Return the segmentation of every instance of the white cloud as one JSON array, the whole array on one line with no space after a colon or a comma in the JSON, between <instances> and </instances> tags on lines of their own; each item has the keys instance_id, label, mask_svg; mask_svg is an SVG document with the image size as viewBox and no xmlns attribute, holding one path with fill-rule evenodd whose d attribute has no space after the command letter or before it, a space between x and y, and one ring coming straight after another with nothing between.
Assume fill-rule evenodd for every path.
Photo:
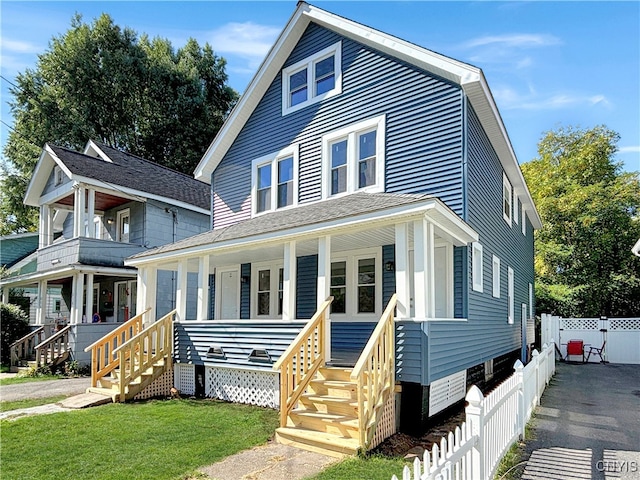
<instances>
[{"instance_id":1,"label":"white cloud","mask_svg":"<svg viewBox=\"0 0 640 480\"><path fill-rule=\"evenodd\" d=\"M500 109L509 110L528 110L532 111L549 110L557 110L566 108L570 108L602 106L608 108L612 105L605 96L600 94L591 96L572 93L539 94L532 88L525 94L520 93L509 87L499 87L493 89L493 94Z\"/></svg>"},{"instance_id":2,"label":"white cloud","mask_svg":"<svg viewBox=\"0 0 640 480\"><path fill-rule=\"evenodd\" d=\"M33 43L24 41L8 39L9 38L0 38L0 48L2 49L3 55L9 52L20 54L28 54L39 53L44 49L40 46Z\"/></svg>"},{"instance_id":3,"label":"white cloud","mask_svg":"<svg viewBox=\"0 0 640 480\"><path fill-rule=\"evenodd\" d=\"M494 35L479 37L465 42L462 47L467 48L471 48L491 46L499 46L505 48L519 48L542 47L561 44L560 39L552 35L544 34L508 34L504 35Z\"/></svg>"},{"instance_id":4,"label":"white cloud","mask_svg":"<svg viewBox=\"0 0 640 480\"><path fill-rule=\"evenodd\" d=\"M245 59L248 63L248 69L255 71L255 69L266 55L280 32L280 28L271 26L257 24L252 22L238 23L229 23L211 32L207 36L209 41L214 47L217 52L235 55Z\"/></svg>"},{"instance_id":5,"label":"white cloud","mask_svg":"<svg viewBox=\"0 0 640 480\"><path fill-rule=\"evenodd\" d=\"M619 148L619 153L640 153L640 145L635 145L637 146L628 146Z\"/></svg>"}]
</instances>

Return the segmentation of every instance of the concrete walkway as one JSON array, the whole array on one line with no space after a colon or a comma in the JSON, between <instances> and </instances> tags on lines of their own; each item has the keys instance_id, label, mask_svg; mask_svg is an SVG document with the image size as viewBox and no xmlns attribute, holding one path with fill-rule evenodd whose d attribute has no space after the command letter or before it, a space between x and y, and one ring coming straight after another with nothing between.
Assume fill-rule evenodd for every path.
<instances>
[{"instance_id":1,"label":"concrete walkway","mask_svg":"<svg viewBox=\"0 0 640 480\"><path fill-rule=\"evenodd\" d=\"M521 480L579 480L640 479L640 366L632 365L558 363L556 374L542 398L541 406L536 410L532 440L526 442L526 453L530 455Z\"/></svg>"}]
</instances>

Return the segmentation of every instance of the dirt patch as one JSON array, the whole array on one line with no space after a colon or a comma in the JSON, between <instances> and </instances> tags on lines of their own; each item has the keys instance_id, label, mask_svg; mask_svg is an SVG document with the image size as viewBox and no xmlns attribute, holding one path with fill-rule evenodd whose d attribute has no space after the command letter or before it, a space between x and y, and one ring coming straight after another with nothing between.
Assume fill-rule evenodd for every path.
<instances>
[{"instance_id":1,"label":"dirt patch","mask_svg":"<svg viewBox=\"0 0 640 480\"><path fill-rule=\"evenodd\" d=\"M420 437L416 437L402 433L395 434L388 438L377 447L373 449L371 453L397 457L406 457L417 456L421 458L424 450L430 450L435 443L440 443L441 439L453 431L465 421L465 412L463 407L458 412L454 412L451 416L434 425Z\"/></svg>"}]
</instances>

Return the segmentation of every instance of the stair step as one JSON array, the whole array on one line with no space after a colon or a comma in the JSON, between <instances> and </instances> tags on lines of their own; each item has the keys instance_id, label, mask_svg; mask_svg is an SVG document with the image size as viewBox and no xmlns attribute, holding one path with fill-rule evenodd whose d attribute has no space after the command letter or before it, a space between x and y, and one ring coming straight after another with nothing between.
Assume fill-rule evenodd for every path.
<instances>
[{"instance_id":1,"label":"stair step","mask_svg":"<svg viewBox=\"0 0 640 480\"><path fill-rule=\"evenodd\" d=\"M276 438L279 443L290 445L310 451L340 458L356 454L360 447L358 439L335 435L324 432L319 432L297 427L281 427L276 429Z\"/></svg>"},{"instance_id":2,"label":"stair step","mask_svg":"<svg viewBox=\"0 0 640 480\"><path fill-rule=\"evenodd\" d=\"M352 372L352 368L328 367L321 367L318 372L320 380L339 381L350 382L350 376Z\"/></svg>"},{"instance_id":3,"label":"stair step","mask_svg":"<svg viewBox=\"0 0 640 480\"><path fill-rule=\"evenodd\" d=\"M355 383L344 381L315 379L310 381L310 388L312 392L317 395L326 395L336 397L350 398L355 399L357 394L357 386Z\"/></svg>"},{"instance_id":4,"label":"stair step","mask_svg":"<svg viewBox=\"0 0 640 480\"><path fill-rule=\"evenodd\" d=\"M289 426L302 428L315 431L328 433L343 437L354 438L358 438L358 419L350 415L329 414L301 409L296 409L289 413Z\"/></svg>"},{"instance_id":5,"label":"stair step","mask_svg":"<svg viewBox=\"0 0 640 480\"><path fill-rule=\"evenodd\" d=\"M94 393L110 397L114 403L118 402L119 397L119 393L118 392L111 389L99 387L90 387L86 389L86 393Z\"/></svg>"},{"instance_id":6,"label":"stair step","mask_svg":"<svg viewBox=\"0 0 640 480\"><path fill-rule=\"evenodd\" d=\"M352 398L338 397L325 395L307 394L303 394L300 398L300 403L304 408L308 410L337 415L357 416L358 402Z\"/></svg>"}]
</instances>

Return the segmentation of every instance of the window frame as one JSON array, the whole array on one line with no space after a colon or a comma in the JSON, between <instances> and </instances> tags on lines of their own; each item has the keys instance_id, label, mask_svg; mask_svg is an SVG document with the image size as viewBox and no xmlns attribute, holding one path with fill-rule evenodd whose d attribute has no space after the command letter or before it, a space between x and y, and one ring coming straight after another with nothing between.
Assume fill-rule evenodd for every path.
<instances>
[{"instance_id":1,"label":"window frame","mask_svg":"<svg viewBox=\"0 0 640 480\"><path fill-rule=\"evenodd\" d=\"M508 324L514 324L515 305L514 292L514 285L515 281L514 276L514 270L510 267L508 267L508 314L507 318L508 320Z\"/></svg>"},{"instance_id":2,"label":"window frame","mask_svg":"<svg viewBox=\"0 0 640 480\"><path fill-rule=\"evenodd\" d=\"M251 193L251 209L252 217L278 210L282 210L294 207L298 205L298 179L299 157L299 145L295 144L253 160L252 162ZM277 207L278 197L278 166L280 161L290 157L293 157L293 163L292 180L293 184L292 193L292 203L282 207ZM271 190L270 195L271 207L262 211L258 211L258 169L268 164L271 166Z\"/></svg>"},{"instance_id":3,"label":"window frame","mask_svg":"<svg viewBox=\"0 0 640 480\"><path fill-rule=\"evenodd\" d=\"M342 93L342 42L339 41L306 58L282 69L282 116L284 116L331 97ZM315 94L316 89L315 64L332 56L334 57L334 88L323 93L319 94ZM290 105L290 92L289 88L290 78L295 74L306 69L306 76L307 100L294 105Z\"/></svg>"},{"instance_id":4,"label":"window frame","mask_svg":"<svg viewBox=\"0 0 640 480\"><path fill-rule=\"evenodd\" d=\"M515 191L515 189L514 188L513 195L513 202L512 206L513 212L513 222L517 225L519 222L519 215L518 200L518 196Z\"/></svg>"},{"instance_id":5,"label":"window frame","mask_svg":"<svg viewBox=\"0 0 640 480\"><path fill-rule=\"evenodd\" d=\"M512 186L508 178L503 171L503 186L502 190L503 192L501 208L503 214L503 218L511 228L512 225L513 209L513 191ZM505 209L505 207L508 202L508 215Z\"/></svg>"},{"instance_id":6,"label":"window frame","mask_svg":"<svg viewBox=\"0 0 640 480\"><path fill-rule=\"evenodd\" d=\"M60 166L56 165L54 167L54 187L58 187L64 183L64 173Z\"/></svg>"},{"instance_id":7,"label":"window frame","mask_svg":"<svg viewBox=\"0 0 640 480\"><path fill-rule=\"evenodd\" d=\"M472 242L472 290L481 293L483 292L483 267L484 269L483 260L483 246L478 242Z\"/></svg>"},{"instance_id":8,"label":"window frame","mask_svg":"<svg viewBox=\"0 0 640 480\"><path fill-rule=\"evenodd\" d=\"M494 298L500 298L501 282L501 276L500 278L501 273L500 260L497 256L493 255L492 266L492 277L493 291L492 293Z\"/></svg>"},{"instance_id":9,"label":"window frame","mask_svg":"<svg viewBox=\"0 0 640 480\"><path fill-rule=\"evenodd\" d=\"M385 185L385 173L386 115L380 115L339 129L322 136L322 198L324 199L346 195L356 192L378 193L384 191ZM375 182L371 185L359 188L359 139L362 135L376 131ZM346 139L347 143L346 176L346 186L345 191L332 194L331 189L331 174L332 170L331 159L331 146Z\"/></svg>"},{"instance_id":10,"label":"window frame","mask_svg":"<svg viewBox=\"0 0 640 480\"><path fill-rule=\"evenodd\" d=\"M280 271L285 269L283 261L268 261L266 262L251 263L251 274L250 297L251 306L250 318L259 320L276 319L282 319L282 313L279 309L280 292L284 292L279 287ZM270 274L269 299L269 314L258 314L259 286L259 271L269 270Z\"/></svg>"},{"instance_id":11,"label":"window frame","mask_svg":"<svg viewBox=\"0 0 640 480\"><path fill-rule=\"evenodd\" d=\"M130 209L126 208L118 211L116 217L117 218L116 225L116 241L123 243L130 243L131 225L131 220ZM122 219L126 217L128 220L129 230L127 234L127 240L125 241L122 240L121 228L122 226Z\"/></svg>"},{"instance_id":12,"label":"window frame","mask_svg":"<svg viewBox=\"0 0 640 480\"><path fill-rule=\"evenodd\" d=\"M521 215L521 223L522 233L525 237L526 235L526 230L527 232L526 225L526 218L527 220L526 214L526 210L524 204L522 204Z\"/></svg>"}]
</instances>

